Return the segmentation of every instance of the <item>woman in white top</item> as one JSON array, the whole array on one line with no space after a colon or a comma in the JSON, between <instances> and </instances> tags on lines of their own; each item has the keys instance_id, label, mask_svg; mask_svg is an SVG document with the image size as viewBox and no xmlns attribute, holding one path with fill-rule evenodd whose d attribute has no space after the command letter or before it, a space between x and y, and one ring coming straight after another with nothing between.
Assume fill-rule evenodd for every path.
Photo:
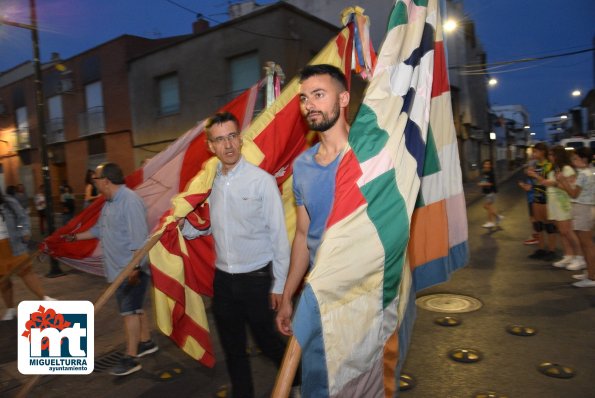
<instances>
[{"instance_id":1,"label":"woman in white top","mask_svg":"<svg viewBox=\"0 0 595 398\"><path fill-rule=\"evenodd\" d=\"M571 184L567 177L559 176L557 180L561 188L565 190L572 198L573 228L579 240L581 248L583 252L587 267L587 272L572 276L579 281L572 284L577 287L595 287L595 246L593 243L593 233L592 231L594 223L593 219L595 207L595 168L591 167L592 152L590 148L584 147L578 149L575 154L571 155L571 160L578 173L575 184Z\"/></svg>"}]
</instances>

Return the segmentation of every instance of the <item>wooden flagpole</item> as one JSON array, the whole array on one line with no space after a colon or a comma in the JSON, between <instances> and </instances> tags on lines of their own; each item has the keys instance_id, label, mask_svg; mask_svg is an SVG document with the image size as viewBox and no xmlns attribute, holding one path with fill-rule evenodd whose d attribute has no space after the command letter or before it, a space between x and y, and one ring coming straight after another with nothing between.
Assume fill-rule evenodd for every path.
<instances>
[{"instance_id":1,"label":"wooden flagpole","mask_svg":"<svg viewBox=\"0 0 595 398\"><path fill-rule=\"evenodd\" d=\"M157 243L161 237L162 233L153 235L143 247L135 252L134 256L128 264L95 302L94 305L94 311L96 315L104 305L112 296L120 285L129 275L142 259L153 247ZM23 386L15 397L18 398L26 398L27 394L33 387L39 379L41 375L33 375Z\"/></svg>"},{"instance_id":2,"label":"wooden flagpole","mask_svg":"<svg viewBox=\"0 0 595 398\"><path fill-rule=\"evenodd\" d=\"M273 391L271 397L274 398L288 398L296 371L297 367L298 367L301 355L301 349L297 340L294 336L291 336L289 340L281 367L278 373Z\"/></svg>"}]
</instances>

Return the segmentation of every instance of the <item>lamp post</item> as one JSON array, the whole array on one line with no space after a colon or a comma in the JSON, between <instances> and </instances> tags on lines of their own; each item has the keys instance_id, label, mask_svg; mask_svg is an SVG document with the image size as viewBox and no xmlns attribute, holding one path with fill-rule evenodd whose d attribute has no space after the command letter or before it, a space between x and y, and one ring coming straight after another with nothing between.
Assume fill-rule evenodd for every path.
<instances>
[{"instance_id":1,"label":"lamp post","mask_svg":"<svg viewBox=\"0 0 595 398\"><path fill-rule=\"evenodd\" d=\"M46 215L49 234L53 233L55 229L53 205L49 164L46 142L46 132L44 120L44 106L41 65L40 60L39 41L35 0L29 0L31 25L27 24L0 19L0 23L30 30L31 34L33 51L34 81L36 112L41 160L41 166L44 189L46 200ZM50 263L50 270L46 277L55 277L64 275L58 263L55 259L51 258Z\"/></svg>"}]
</instances>

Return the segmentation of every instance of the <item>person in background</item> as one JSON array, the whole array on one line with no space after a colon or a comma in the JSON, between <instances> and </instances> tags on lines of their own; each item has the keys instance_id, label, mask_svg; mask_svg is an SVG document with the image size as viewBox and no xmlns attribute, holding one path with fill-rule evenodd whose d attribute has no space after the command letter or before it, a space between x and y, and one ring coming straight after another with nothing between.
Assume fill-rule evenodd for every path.
<instances>
[{"instance_id":1,"label":"person in background","mask_svg":"<svg viewBox=\"0 0 595 398\"><path fill-rule=\"evenodd\" d=\"M539 243L539 234L535 227L535 219L533 216L533 204L534 198L533 181L530 177L526 176L525 180L519 180L516 184L527 193L526 194L528 208L529 221L530 221L533 232L531 236L523 241L523 245L534 245ZM534 167L536 161L532 160L527 166L524 171L526 171L528 167Z\"/></svg>"},{"instance_id":2,"label":"person in background","mask_svg":"<svg viewBox=\"0 0 595 398\"><path fill-rule=\"evenodd\" d=\"M30 238L31 234L29 217L15 198L9 195L3 195L0 189L0 279L14 271L22 280L30 291L40 300L54 300L45 295L40 280L32 270L31 262L29 258L27 242ZM0 319L6 321L14 319L17 314L14 298L13 285L9 276L0 285L1 294L7 309ZM13 269L23 263L18 271Z\"/></svg>"},{"instance_id":3,"label":"person in background","mask_svg":"<svg viewBox=\"0 0 595 398\"><path fill-rule=\"evenodd\" d=\"M39 221L39 227L41 235L45 235L46 208L46 197L44 191L44 186L43 184L38 187L38 190L34 198L34 203L37 213Z\"/></svg>"},{"instance_id":4,"label":"person in background","mask_svg":"<svg viewBox=\"0 0 595 398\"><path fill-rule=\"evenodd\" d=\"M554 266L560 268L566 268L570 270L580 270L585 268L585 262L582 255L580 255L580 246L577 238L572 229L572 205L568 193L560 188L556 177L562 175L568 182L568 184L573 185L576 178L576 173L570 163L568 152L562 145L556 145L550 150L549 154L553 167L548 173L546 178L539 176L534 176L539 183L547 187L547 207L548 219L554 221L560 234L564 253L564 257L560 260L553 263Z\"/></svg>"},{"instance_id":5,"label":"person in background","mask_svg":"<svg viewBox=\"0 0 595 398\"><path fill-rule=\"evenodd\" d=\"M482 175L479 183L478 184L482 189L484 195L484 209L487 211L488 219L486 223L481 226L484 228L493 228L500 224L500 223L504 216L498 214L495 206L495 202L497 190L496 181L491 160L487 159L482 162Z\"/></svg>"},{"instance_id":6,"label":"person in background","mask_svg":"<svg viewBox=\"0 0 595 398\"><path fill-rule=\"evenodd\" d=\"M575 184L572 184L572 180L566 177L561 173L557 175L557 180L559 187L567 192L572 199L573 228L578 238L583 253L587 268L587 272L572 276L580 281L572 283L576 287L595 287L595 246L593 243L593 219L595 207L595 167L591 166L592 151L586 147L578 148L576 153L571 155L571 161L574 167L578 170L578 174Z\"/></svg>"},{"instance_id":7,"label":"person in background","mask_svg":"<svg viewBox=\"0 0 595 398\"><path fill-rule=\"evenodd\" d=\"M143 247L149 234L144 203L138 195L124 185L124 176L120 167L113 163L105 163L97 167L93 179L99 192L104 195L106 201L101 210L100 218L92 228L84 232L61 236L67 241L72 241L96 238L100 240L102 250L104 254L104 269L107 281L112 283L133 258L135 251ZM108 372L113 375L124 376L140 370L143 366L135 359L158 351L158 347L151 339L147 317L143 309L147 287L150 278L147 265L143 259L124 282L117 288L116 297L120 313L123 317L126 340L126 353L117 365Z\"/></svg>"},{"instance_id":8,"label":"person in background","mask_svg":"<svg viewBox=\"0 0 595 398\"><path fill-rule=\"evenodd\" d=\"M85 181L85 186L84 199L83 208L88 207L99 195L98 191L93 181L94 174L94 170L87 170Z\"/></svg>"},{"instance_id":9,"label":"person in background","mask_svg":"<svg viewBox=\"0 0 595 398\"><path fill-rule=\"evenodd\" d=\"M534 219L534 229L539 235L538 249L527 257L534 259L541 259L545 261L554 261L558 258L555 252L556 244L556 228L554 223L548 217L547 199L546 188L542 183L552 169L552 165L548 158L548 153L549 149L546 143L541 142L536 144L533 148L532 156L535 162L532 166L527 168L526 174L532 178L533 194L533 198L532 211Z\"/></svg>"},{"instance_id":10,"label":"person in background","mask_svg":"<svg viewBox=\"0 0 595 398\"><path fill-rule=\"evenodd\" d=\"M63 192L60 197L60 200L62 208L62 217L63 225L66 225L73 217L75 213L75 198L72 192L72 188L68 185L63 187Z\"/></svg>"},{"instance_id":11,"label":"person in background","mask_svg":"<svg viewBox=\"0 0 595 398\"><path fill-rule=\"evenodd\" d=\"M27 195L25 188L23 184L17 184L16 188L15 197L19 203L23 208L26 212L28 215L29 213L29 198Z\"/></svg>"}]
</instances>

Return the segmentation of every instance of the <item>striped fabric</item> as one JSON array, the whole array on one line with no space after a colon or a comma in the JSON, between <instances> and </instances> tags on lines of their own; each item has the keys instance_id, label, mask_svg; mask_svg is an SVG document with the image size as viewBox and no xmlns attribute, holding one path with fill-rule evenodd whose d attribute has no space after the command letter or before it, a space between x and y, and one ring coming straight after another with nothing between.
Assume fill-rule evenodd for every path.
<instances>
[{"instance_id":1,"label":"striped fabric","mask_svg":"<svg viewBox=\"0 0 595 398\"><path fill-rule=\"evenodd\" d=\"M188 182L200 169L203 161L208 160L211 156L206 147L206 140L203 131L204 122L199 122L196 126L185 133L164 150L146 162L143 166L126 177L126 185L137 193L143 200L147 209L148 225L152 229L158 224L161 216L169 210L172 198L186 187ZM41 250L71 267L93 274L103 276L103 255L97 239L67 242L59 237L64 234L79 233L89 229L97 222L105 200L101 196L75 217L66 225L58 229L42 243ZM244 128L252 121L255 99L259 90L264 83L263 79L221 108L236 115Z\"/></svg>"},{"instance_id":2,"label":"striped fabric","mask_svg":"<svg viewBox=\"0 0 595 398\"><path fill-rule=\"evenodd\" d=\"M302 350L303 383L301 395L311 397L394 397L398 388L398 368L404 356L414 315L413 299L416 290L445 280L451 272L467 262L467 226L455 132L451 113L449 89L437 0L398 0L391 15L387 34L363 102L350 131L349 147L337 171L334 205L312 270L309 274L293 320L294 332Z\"/></svg>"},{"instance_id":3,"label":"striped fabric","mask_svg":"<svg viewBox=\"0 0 595 398\"><path fill-rule=\"evenodd\" d=\"M161 331L172 338L187 354L208 366L213 366L214 358L208 334L209 329L201 294L209 295L212 282L213 255L211 237L203 237L190 241L184 240L176 227L176 219L188 216L201 222L208 222L208 203L204 202L208 198L215 175L218 161L214 156L205 163L203 167L191 181L186 191L173 198L173 207L156 233L163 233L160 241L150 252L155 290L156 321ZM244 142L242 152L247 161L260 167L275 176L281 191L286 215L286 222L290 242L295 230L295 206L292 191L292 162L309 144L307 140L307 127L300 114L298 93L299 83L296 78L288 84L274 103L268 108L243 132ZM311 62L333 64L350 76L353 39L353 27L351 23L339 33ZM189 279L190 272L202 272L199 278ZM195 250L192 258L191 250ZM194 249L189 245L196 245Z\"/></svg>"}]
</instances>

